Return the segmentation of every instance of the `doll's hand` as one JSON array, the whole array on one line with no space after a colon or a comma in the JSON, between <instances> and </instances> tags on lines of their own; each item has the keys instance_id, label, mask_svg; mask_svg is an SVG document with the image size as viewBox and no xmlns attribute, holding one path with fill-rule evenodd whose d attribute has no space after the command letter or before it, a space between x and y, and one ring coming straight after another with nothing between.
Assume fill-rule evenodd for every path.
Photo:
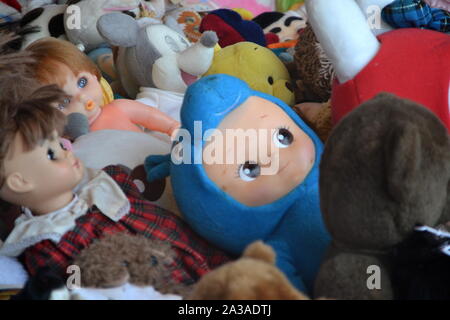
<instances>
[{"instance_id":1,"label":"doll's hand","mask_svg":"<svg viewBox=\"0 0 450 320\"><path fill-rule=\"evenodd\" d=\"M175 139L179 129L181 126L181 125L178 121L174 121L173 125L169 128L168 133L172 140L174 140Z\"/></svg>"}]
</instances>

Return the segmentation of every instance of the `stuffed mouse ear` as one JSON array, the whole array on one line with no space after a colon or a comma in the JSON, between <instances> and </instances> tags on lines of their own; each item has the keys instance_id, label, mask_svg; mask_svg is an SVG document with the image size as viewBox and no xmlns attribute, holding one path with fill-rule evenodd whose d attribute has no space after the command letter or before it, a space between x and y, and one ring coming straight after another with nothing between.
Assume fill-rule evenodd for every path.
<instances>
[{"instance_id":1,"label":"stuffed mouse ear","mask_svg":"<svg viewBox=\"0 0 450 320\"><path fill-rule=\"evenodd\" d=\"M138 42L138 38L139 26L136 20L130 16L122 13L114 12L101 16L97 22L97 27L98 31L103 38L110 44L115 46L126 47L132 47L136 46Z\"/></svg>"},{"instance_id":2,"label":"stuffed mouse ear","mask_svg":"<svg viewBox=\"0 0 450 320\"><path fill-rule=\"evenodd\" d=\"M170 175L170 169L171 153L166 155L153 155L149 156L145 159L144 166L145 170L147 174L147 179L150 183L156 180L163 179Z\"/></svg>"}]
</instances>

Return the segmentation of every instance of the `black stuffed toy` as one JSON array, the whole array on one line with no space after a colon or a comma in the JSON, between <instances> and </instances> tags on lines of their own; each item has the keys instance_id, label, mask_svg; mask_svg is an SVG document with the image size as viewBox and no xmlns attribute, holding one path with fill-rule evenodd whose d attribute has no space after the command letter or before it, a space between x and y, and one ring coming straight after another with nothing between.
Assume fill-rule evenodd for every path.
<instances>
[{"instance_id":1,"label":"black stuffed toy","mask_svg":"<svg viewBox=\"0 0 450 320\"><path fill-rule=\"evenodd\" d=\"M450 233L425 226L418 226L410 237L396 247L392 252L392 260L393 264L391 277L394 290L395 299L406 300L450 300Z\"/></svg>"}]
</instances>

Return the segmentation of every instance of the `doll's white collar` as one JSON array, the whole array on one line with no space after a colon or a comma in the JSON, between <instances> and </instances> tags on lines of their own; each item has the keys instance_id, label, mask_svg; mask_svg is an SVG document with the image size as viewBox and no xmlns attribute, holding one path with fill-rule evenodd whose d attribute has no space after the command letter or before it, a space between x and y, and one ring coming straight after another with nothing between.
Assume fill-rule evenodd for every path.
<instances>
[{"instance_id":1,"label":"doll's white collar","mask_svg":"<svg viewBox=\"0 0 450 320\"><path fill-rule=\"evenodd\" d=\"M95 205L104 215L114 221L118 221L129 212L130 204L125 194L113 179L107 174L101 170L86 169L86 173L81 183L74 191L74 199L65 207L53 212L39 216L34 216L29 209L25 209L23 214L15 221L15 227L0 249L0 255L12 256L13 257L20 255L26 248L44 240L49 240L58 243L64 234L74 228L76 219L85 214L91 208Z\"/></svg>"}]
</instances>

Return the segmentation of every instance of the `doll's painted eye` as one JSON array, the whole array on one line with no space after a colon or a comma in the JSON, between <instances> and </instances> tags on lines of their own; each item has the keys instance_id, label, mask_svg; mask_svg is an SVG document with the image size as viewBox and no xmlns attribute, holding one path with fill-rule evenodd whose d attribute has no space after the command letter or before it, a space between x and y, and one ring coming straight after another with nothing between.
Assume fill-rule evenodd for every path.
<instances>
[{"instance_id":1,"label":"doll's painted eye","mask_svg":"<svg viewBox=\"0 0 450 320\"><path fill-rule=\"evenodd\" d=\"M83 88L87 85L88 81L86 77L83 77L79 79L77 84L79 88Z\"/></svg>"},{"instance_id":2,"label":"doll's painted eye","mask_svg":"<svg viewBox=\"0 0 450 320\"><path fill-rule=\"evenodd\" d=\"M67 151L68 150L65 145L61 142L60 141L60 145L61 149Z\"/></svg>"},{"instance_id":3,"label":"doll's painted eye","mask_svg":"<svg viewBox=\"0 0 450 320\"><path fill-rule=\"evenodd\" d=\"M55 153L53 149L49 148L47 151L47 155L48 159L53 161L57 159L56 158Z\"/></svg>"},{"instance_id":4,"label":"doll's painted eye","mask_svg":"<svg viewBox=\"0 0 450 320\"><path fill-rule=\"evenodd\" d=\"M255 180L261 173L261 169L259 165L258 164L247 161L242 165L240 165L239 170L239 176L243 181L247 181L247 182Z\"/></svg>"},{"instance_id":5,"label":"doll's painted eye","mask_svg":"<svg viewBox=\"0 0 450 320\"><path fill-rule=\"evenodd\" d=\"M183 144L180 142L176 142L173 147L172 150L171 154L174 161L174 162L178 163L182 163L184 153L183 152Z\"/></svg>"},{"instance_id":6,"label":"doll's painted eye","mask_svg":"<svg viewBox=\"0 0 450 320\"><path fill-rule=\"evenodd\" d=\"M294 138L291 132L286 128L280 128L274 132L273 140L275 144L278 148L285 148L289 147L292 143L294 139Z\"/></svg>"},{"instance_id":7,"label":"doll's painted eye","mask_svg":"<svg viewBox=\"0 0 450 320\"><path fill-rule=\"evenodd\" d=\"M268 32L272 33L276 33L274 34L281 32L282 29L280 27L276 27L272 29Z\"/></svg>"},{"instance_id":8,"label":"doll's painted eye","mask_svg":"<svg viewBox=\"0 0 450 320\"><path fill-rule=\"evenodd\" d=\"M61 111L62 111L70 104L71 100L69 98L65 98L62 103L58 104L57 109Z\"/></svg>"}]
</instances>

